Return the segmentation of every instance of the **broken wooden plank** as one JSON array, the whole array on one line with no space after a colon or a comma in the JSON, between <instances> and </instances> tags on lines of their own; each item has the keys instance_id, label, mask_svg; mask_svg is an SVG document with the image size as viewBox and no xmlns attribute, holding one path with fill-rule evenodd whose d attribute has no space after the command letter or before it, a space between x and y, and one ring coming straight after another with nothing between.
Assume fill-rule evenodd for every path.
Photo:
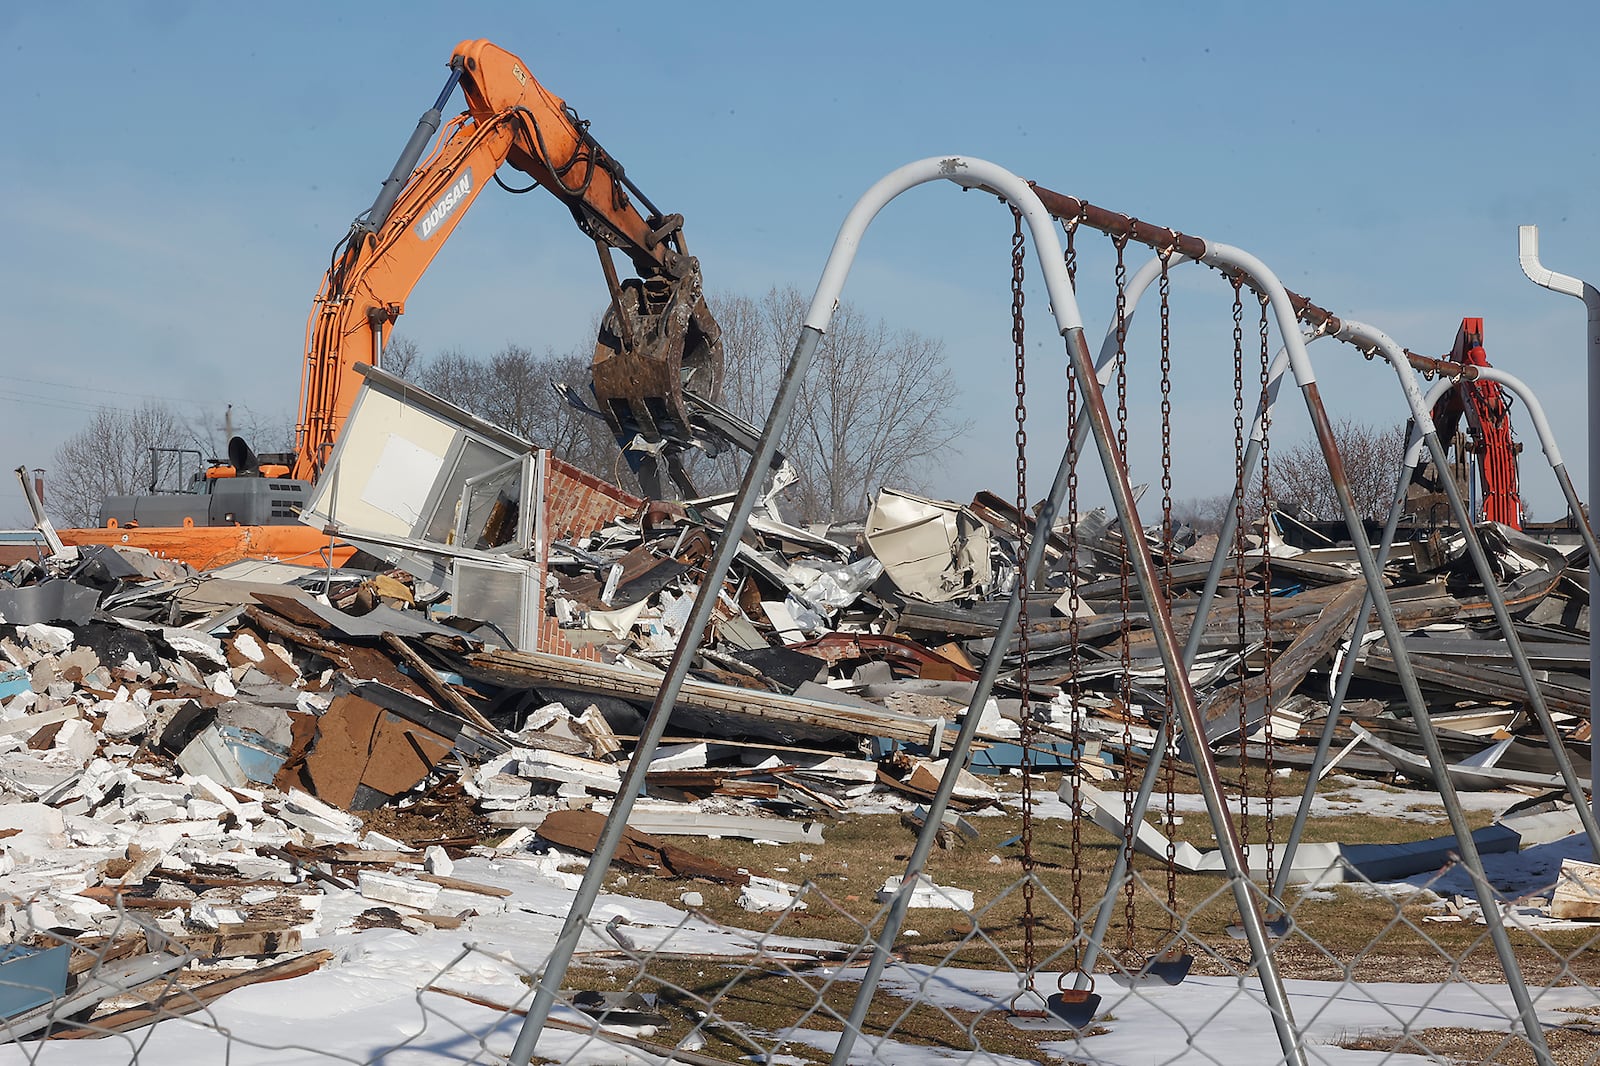
<instances>
[{"instance_id":1,"label":"broken wooden plank","mask_svg":"<svg viewBox=\"0 0 1600 1066\"><path fill-rule=\"evenodd\" d=\"M91 886L77 893L84 897L112 907L121 907L125 909L148 909L171 910L176 908L187 909L194 901L177 899L164 899L133 894L133 888L124 889L110 886Z\"/></svg>"},{"instance_id":2,"label":"broken wooden plank","mask_svg":"<svg viewBox=\"0 0 1600 1066\"><path fill-rule=\"evenodd\" d=\"M821 823L774 817L714 813L683 808L681 804L664 804L642 801L635 804L629 816L629 828L659 836L722 837L795 843L820 844L824 842ZM536 828L549 816L544 811L491 811L487 820L496 825L530 825Z\"/></svg>"},{"instance_id":3,"label":"broken wooden plank","mask_svg":"<svg viewBox=\"0 0 1600 1066\"><path fill-rule=\"evenodd\" d=\"M545 1027L583 1034L599 1033L600 1041L639 1049L667 1061L683 1063L687 1066L726 1066L727 1060L700 1054L690 1050L671 1047L605 1028L597 1022L586 1024L568 1021L560 1018L546 1018ZM509 1006L469 993L434 985L425 990L467 1001L505 1015L526 1016L526 1008Z\"/></svg>"},{"instance_id":4,"label":"broken wooden plank","mask_svg":"<svg viewBox=\"0 0 1600 1066\"><path fill-rule=\"evenodd\" d=\"M207 958L232 958L246 956L281 954L299 950L301 945L301 930L268 923L240 923L232 925L223 925L217 932L184 934L172 938L173 943Z\"/></svg>"},{"instance_id":5,"label":"broken wooden plank","mask_svg":"<svg viewBox=\"0 0 1600 1066\"><path fill-rule=\"evenodd\" d=\"M1516 670L1496 668L1482 661L1466 662L1454 657L1437 657L1412 653L1409 657L1413 671L1419 682L1470 698L1525 703L1528 697ZM1549 711L1588 718L1589 692L1586 686L1563 682L1557 678L1569 678L1573 683L1582 679L1574 675L1556 675L1538 679L1540 691ZM1366 655L1359 666L1360 676L1378 676L1387 679L1397 676L1394 658L1384 639L1368 646Z\"/></svg>"},{"instance_id":6,"label":"broken wooden plank","mask_svg":"<svg viewBox=\"0 0 1600 1066\"><path fill-rule=\"evenodd\" d=\"M187 989L169 991L154 1002L114 1012L88 1022L74 1023L74 1027L51 1033L49 1039L93 1039L130 1032L163 1019L183 1016L199 1010L229 992L252 985L290 979L314 972L333 958L333 951L319 950L305 955L279 961L247 972Z\"/></svg>"},{"instance_id":7,"label":"broken wooden plank","mask_svg":"<svg viewBox=\"0 0 1600 1066\"><path fill-rule=\"evenodd\" d=\"M429 693L444 703L448 709L494 735L498 735L500 730L450 686L440 678L430 665L398 635L385 632L382 637L384 644L397 654L411 669L416 678Z\"/></svg>"},{"instance_id":8,"label":"broken wooden plank","mask_svg":"<svg viewBox=\"0 0 1600 1066\"><path fill-rule=\"evenodd\" d=\"M719 883L745 885L750 883L750 874L659 840L629 826L625 828L612 862L646 871L666 871L677 877L702 878ZM561 810L549 813L537 829L538 835L553 844L591 855L609 817L596 811Z\"/></svg>"},{"instance_id":9,"label":"broken wooden plank","mask_svg":"<svg viewBox=\"0 0 1600 1066\"><path fill-rule=\"evenodd\" d=\"M1600 865L1567 858L1561 862L1559 878L1550 902L1550 917L1555 919L1574 920L1600 920Z\"/></svg>"},{"instance_id":10,"label":"broken wooden plank","mask_svg":"<svg viewBox=\"0 0 1600 1066\"><path fill-rule=\"evenodd\" d=\"M783 772L792 772L798 768L790 764L772 767L714 768L650 770L646 775L647 785L685 789L714 790L728 781L743 778L760 777Z\"/></svg>"},{"instance_id":11,"label":"broken wooden plank","mask_svg":"<svg viewBox=\"0 0 1600 1066\"><path fill-rule=\"evenodd\" d=\"M455 915L443 915L428 913L414 913L407 916L412 919L423 922L438 929L447 930L461 929L467 918L472 912L468 911Z\"/></svg>"},{"instance_id":12,"label":"broken wooden plank","mask_svg":"<svg viewBox=\"0 0 1600 1066\"><path fill-rule=\"evenodd\" d=\"M1295 691L1310 670L1323 661L1346 636L1363 601L1365 589L1361 582L1350 581L1341 586L1340 592L1322 609L1314 623L1304 628L1287 649L1271 660L1269 670L1220 688L1209 697L1202 706L1208 743L1214 743L1239 732L1239 704L1243 702L1248 730L1252 730L1265 714L1269 699L1275 694L1281 698Z\"/></svg>"},{"instance_id":13,"label":"broken wooden plank","mask_svg":"<svg viewBox=\"0 0 1600 1066\"><path fill-rule=\"evenodd\" d=\"M117 939L80 937L71 942L76 949L68 963L68 975L75 977L87 973L104 964L128 958L148 951L145 935L141 933Z\"/></svg>"},{"instance_id":14,"label":"broken wooden plank","mask_svg":"<svg viewBox=\"0 0 1600 1066\"><path fill-rule=\"evenodd\" d=\"M251 605L244 609L244 616L264 630L308 650L316 652L342 666L347 666L349 661L344 647L319 635L311 630L295 624L262 607Z\"/></svg>"},{"instance_id":15,"label":"broken wooden plank","mask_svg":"<svg viewBox=\"0 0 1600 1066\"><path fill-rule=\"evenodd\" d=\"M0 736L33 731L49 725L57 725L82 716L80 710L75 704L59 708L25 715L0 724Z\"/></svg>"}]
</instances>

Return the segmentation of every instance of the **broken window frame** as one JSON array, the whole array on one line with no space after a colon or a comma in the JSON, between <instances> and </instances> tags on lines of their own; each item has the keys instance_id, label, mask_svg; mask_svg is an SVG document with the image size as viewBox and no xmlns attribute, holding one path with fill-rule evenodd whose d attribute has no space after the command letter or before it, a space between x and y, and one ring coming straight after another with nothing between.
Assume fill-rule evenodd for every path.
<instances>
[{"instance_id":1,"label":"broken window frame","mask_svg":"<svg viewBox=\"0 0 1600 1066\"><path fill-rule=\"evenodd\" d=\"M450 589L457 613L491 623L505 640L520 649L534 648L543 611L543 578L547 541L543 501L549 452L392 375L367 366L356 367L365 377L325 468L300 518L305 524L318 525L416 577ZM379 472L384 446L373 447L381 433L428 454L433 454L399 430L393 417L367 425L376 408L368 399L375 395L429 420L423 436L438 436L447 428L452 436L404 534L390 529L369 529L339 520L340 501L352 498L403 523L406 517L369 500L365 494ZM489 548L468 547L473 495L484 486L514 478L519 496L515 532L507 541ZM474 594L472 580L487 573L500 575L514 585L508 602L490 602L482 584ZM352 453L377 455L360 488L340 487L351 476L342 470ZM470 456L498 452L502 460L464 475L462 466L477 466ZM440 534L442 515L450 516L444 539L432 539Z\"/></svg>"}]
</instances>

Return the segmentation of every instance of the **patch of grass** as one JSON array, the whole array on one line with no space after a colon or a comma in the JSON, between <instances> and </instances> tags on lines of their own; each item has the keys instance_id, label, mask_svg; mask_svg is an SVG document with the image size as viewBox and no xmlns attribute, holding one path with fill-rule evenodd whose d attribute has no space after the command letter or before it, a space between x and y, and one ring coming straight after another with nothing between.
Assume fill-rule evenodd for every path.
<instances>
[{"instance_id":1,"label":"patch of grass","mask_svg":"<svg viewBox=\"0 0 1600 1066\"><path fill-rule=\"evenodd\" d=\"M805 1061L827 1062L830 1054L800 1042L780 1042L780 1031L790 1028L838 1032L852 1008L859 985L853 980L831 981L825 967L773 964L756 967L738 967L665 959L653 961L646 975L611 967L575 966L569 971L566 988L655 993L658 1009L670 1019L670 1028L657 1039L679 1040L706 1014L716 1020L700 1029L707 1043L700 1053L737 1062L754 1054L794 1056ZM981 1013L931 1005L880 992L867 1012L862 1031L867 1037L960 1050L980 1048L990 1053L1040 1061L1060 1058L1040 1045L1078 1040L1071 1031L1021 1031L1007 1022L1004 1002ZM1109 1031L1097 1025L1083 1034L1083 1040Z\"/></svg>"}]
</instances>

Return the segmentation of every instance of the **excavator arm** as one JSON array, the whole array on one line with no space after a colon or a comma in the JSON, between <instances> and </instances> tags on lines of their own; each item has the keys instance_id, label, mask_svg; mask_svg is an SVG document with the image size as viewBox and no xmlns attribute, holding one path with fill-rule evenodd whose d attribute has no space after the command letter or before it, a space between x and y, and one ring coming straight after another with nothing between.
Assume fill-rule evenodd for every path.
<instances>
[{"instance_id":1,"label":"excavator arm","mask_svg":"<svg viewBox=\"0 0 1600 1066\"><path fill-rule=\"evenodd\" d=\"M1462 377L1455 388L1441 398L1432 414L1442 441L1451 442L1464 419L1468 449L1478 468L1478 481L1482 490L1482 518L1521 529L1521 506L1517 455L1521 446L1513 440L1508 393L1497 382ZM1445 358L1464 366L1489 366L1483 344L1483 318L1464 318L1451 352Z\"/></svg>"},{"instance_id":2,"label":"excavator arm","mask_svg":"<svg viewBox=\"0 0 1600 1066\"><path fill-rule=\"evenodd\" d=\"M594 239L611 298L591 370L601 413L623 447L639 435L655 447L626 451L648 493L660 495L656 455L663 455L674 475L682 473L676 458L698 435L685 403L685 388L702 401L715 401L722 372L721 334L704 301L698 263L684 245L681 215L663 216L629 180L623 169L589 134L587 123L536 80L517 57L487 41L464 41L451 56L449 78L432 109L425 112L369 211L358 217L335 251L308 324L293 477L312 479L319 473L352 406L360 379L353 369L359 361L379 365L384 344L411 290L478 196L506 162L533 180L524 191L541 186L563 202L582 231ZM468 109L441 127L444 107L459 83ZM618 280L610 249L625 253L639 277Z\"/></svg>"}]
</instances>

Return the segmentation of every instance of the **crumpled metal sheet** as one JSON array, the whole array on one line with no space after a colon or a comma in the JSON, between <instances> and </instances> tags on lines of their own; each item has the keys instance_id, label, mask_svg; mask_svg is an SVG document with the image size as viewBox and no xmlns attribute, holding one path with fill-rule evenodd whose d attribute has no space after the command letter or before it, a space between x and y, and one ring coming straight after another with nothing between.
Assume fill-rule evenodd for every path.
<instances>
[{"instance_id":1,"label":"crumpled metal sheet","mask_svg":"<svg viewBox=\"0 0 1600 1066\"><path fill-rule=\"evenodd\" d=\"M14 625L61 622L77 625L86 625L92 618L101 594L96 590L67 579L56 579L20 588L0 589L0 616L6 623Z\"/></svg>"},{"instance_id":2,"label":"crumpled metal sheet","mask_svg":"<svg viewBox=\"0 0 1600 1066\"><path fill-rule=\"evenodd\" d=\"M968 508L888 488L881 490L866 521L865 538L874 556L883 564L886 573L903 593L936 604L979 594L992 581L989 528Z\"/></svg>"}]
</instances>

